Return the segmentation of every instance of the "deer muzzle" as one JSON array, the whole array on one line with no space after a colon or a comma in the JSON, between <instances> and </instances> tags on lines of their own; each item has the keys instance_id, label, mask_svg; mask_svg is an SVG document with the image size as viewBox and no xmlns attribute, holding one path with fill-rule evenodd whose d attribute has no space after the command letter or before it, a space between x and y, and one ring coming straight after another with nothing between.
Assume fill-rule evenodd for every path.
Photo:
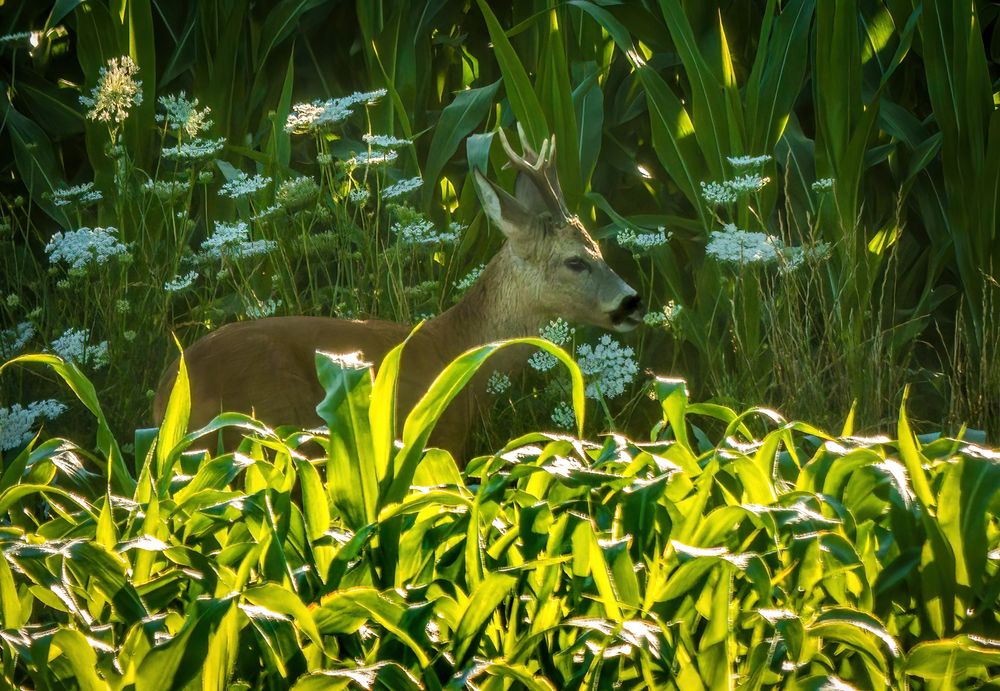
<instances>
[{"instance_id":1,"label":"deer muzzle","mask_svg":"<svg viewBox=\"0 0 1000 691\"><path fill-rule=\"evenodd\" d=\"M637 327L641 323L645 313L643 308L642 301L634 291L622 298L616 308L611 312L610 317L611 322L616 331L622 332L629 331Z\"/></svg>"}]
</instances>

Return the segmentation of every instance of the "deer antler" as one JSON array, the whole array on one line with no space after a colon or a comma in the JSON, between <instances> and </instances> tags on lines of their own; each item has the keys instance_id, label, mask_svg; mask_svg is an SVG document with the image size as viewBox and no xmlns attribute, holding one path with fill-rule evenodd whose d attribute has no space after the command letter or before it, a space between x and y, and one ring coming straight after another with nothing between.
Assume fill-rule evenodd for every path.
<instances>
[{"instance_id":1,"label":"deer antler","mask_svg":"<svg viewBox=\"0 0 1000 691\"><path fill-rule=\"evenodd\" d=\"M522 125L518 122L517 127L523 155L518 155L512 148L503 129L499 127L500 141L511 165L531 180L553 209L568 217L569 213L562 193L555 164L555 135L550 136L543 141L540 151L536 154L529 144Z\"/></svg>"}]
</instances>

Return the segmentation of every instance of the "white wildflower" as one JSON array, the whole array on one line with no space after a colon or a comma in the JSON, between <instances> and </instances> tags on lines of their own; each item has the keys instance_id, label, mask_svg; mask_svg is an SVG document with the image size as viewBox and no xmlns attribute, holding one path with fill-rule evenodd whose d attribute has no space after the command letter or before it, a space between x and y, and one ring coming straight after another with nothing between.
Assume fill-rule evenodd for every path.
<instances>
[{"instance_id":1,"label":"white wildflower","mask_svg":"<svg viewBox=\"0 0 1000 691\"><path fill-rule=\"evenodd\" d=\"M71 269L78 272L85 271L89 264L100 265L106 263L111 257L127 255L128 247L120 242L114 234L118 232L114 227L89 229L85 227L77 230L55 233L45 248L51 263L62 261L70 264Z\"/></svg>"},{"instance_id":2,"label":"white wildflower","mask_svg":"<svg viewBox=\"0 0 1000 691\"><path fill-rule=\"evenodd\" d=\"M672 299L660 310L651 310L644 315L643 321L648 326L670 328L674 323L681 310L681 306L676 304Z\"/></svg>"},{"instance_id":3,"label":"white wildflower","mask_svg":"<svg viewBox=\"0 0 1000 691\"><path fill-rule=\"evenodd\" d=\"M218 195L236 199L252 195L266 187L270 184L272 178L258 174L251 176L240 170L234 178L228 181L221 186Z\"/></svg>"},{"instance_id":4,"label":"white wildflower","mask_svg":"<svg viewBox=\"0 0 1000 691\"><path fill-rule=\"evenodd\" d=\"M36 333L35 329L32 323L28 322L21 322L12 329L7 329L0 331L0 358L5 359L11 358L18 354Z\"/></svg>"},{"instance_id":5,"label":"white wildflower","mask_svg":"<svg viewBox=\"0 0 1000 691\"><path fill-rule=\"evenodd\" d=\"M438 231L430 220L418 219L405 224L397 222L392 224L391 229L405 244L428 245L436 245L457 241L459 231L455 230L443 231Z\"/></svg>"},{"instance_id":6,"label":"white wildflower","mask_svg":"<svg viewBox=\"0 0 1000 691\"><path fill-rule=\"evenodd\" d=\"M725 184L738 195L740 194L757 192L770 182L770 177L763 177L756 173L747 173L726 182Z\"/></svg>"},{"instance_id":7,"label":"white wildflower","mask_svg":"<svg viewBox=\"0 0 1000 691\"><path fill-rule=\"evenodd\" d=\"M103 199L102 193L98 190L94 189L94 182L90 182L66 188L54 190L52 194L53 203L57 206L75 205L82 208L89 205L97 202Z\"/></svg>"},{"instance_id":8,"label":"white wildflower","mask_svg":"<svg viewBox=\"0 0 1000 691\"><path fill-rule=\"evenodd\" d=\"M162 201L169 201L177 199L185 195L191 188L191 184L189 180L148 180L142 185L142 189Z\"/></svg>"},{"instance_id":9,"label":"white wildflower","mask_svg":"<svg viewBox=\"0 0 1000 691\"><path fill-rule=\"evenodd\" d=\"M463 292L469 289L481 275L485 268L483 263L472 269L465 277L455 283L455 287L459 292Z\"/></svg>"},{"instance_id":10,"label":"white wildflower","mask_svg":"<svg viewBox=\"0 0 1000 691\"><path fill-rule=\"evenodd\" d=\"M364 204L370 198L370 191L364 188L358 188L350 191L348 195L349 200L357 204Z\"/></svg>"},{"instance_id":11,"label":"white wildflower","mask_svg":"<svg viewBox=\"0 0 1000 691\"><path fill-rule=\"evenodd\" d=\"M161 150L161 157L168 159L176 159L180 161L197 161L212 158L222 151L225 145L225 138L207 139L196 138ZM200 177L198 182L205 182Z\"/></svg>"},{"instance_id":12,"label":"white wildflower","mask_svg":"<svg viewBox=\"0 0 1000 691\"><path fill-rule=\"evenodd\" d=\"M373 147L387 149L397 148L409 145L412 143L410 140L397 138L391 135L373 134L368 133L362 136L363 141Z\"/></svg>"},{"instance_id":13,"label":"white wildflower","mask_svg":"<svg viewBox=\"0 0 1000 691\"><path fill-rule=\"evenodd\" d=\"M92 120L121 123L127 118L131 109L140 105L143 99L141 89L142 82L134 78L138 71L138 67L128 55L112 58L105 67L101 67L97 84L92 90L90 96L79 96L80 103L89 108L87 117Z\"/></svg>"},{"instance_id":14,"label":"white wildflower","mask_svg":"<svg viewBox=\"0 0 1000 691\"><path fill-rule=\"evenodd\" d=\"M492 395L500 395L509 390L512 384L510 377L505 373L494 370L486 384L486 392Z\"/></svg>"},{"instance_id":15,"label":"white wildflower","mask_svg":"<svg viewBox=\"0 0 1000 691\"><path fill-rule=\"evenodd\" d=\"M386 200L401 196L417 189L422 186L423 182L422 178L418 177L405 179L383 189L381 194L382 198Z\"/></svg>"},{"instance_id":16,"label":"white wildflower","mask_svg":"<svg viewBox=\"0 0 1000 691\"><path fill-rule=\"evenodd\" d=\"M583 344L577 348L577 360L581 371L588 380L585 392L586 397L596 399L602 397L613 398L622 394L638 373L638 366L634 358L634 350L630 347L623 347L609 335L604 335L595 346Z\"/></svg>"},{"instance_id":17,"label":"white wildflower","mask_svg":"<svg viewBox=\"0 0 1000 691\"><path fill-rule=\"evenodd\" d=\"M196 137L200 132L207 131L213 123L208 117L211 108L198 109L199 102L197 98L188 101L183 90L177 95L162 96L158 100L165 113L155 115L156 122L164 123L166 128L177 133L183 132L189 137Z\"/></svg>"},{"instance_id":18,"label":"white wildflower","mask_svg":"<svg viewBox=\"0 0 1000 691\"><path fill-rule=\"evenodd\" d=\"M330 166L333 162L333 158L331 154L325 152L321 152L316 155L316 163L321 166Z\"/></svg>"},{"instance_id":19,"label":"white wildflower","mask_svg":"<svg viewBox=\"0 0 1000 691\"><path fill-rule=\"evenodd\" d=\"M182 276L179 275L164 284L164 290L168 292L178 292L191 286L198 277L198 273L193 270Z\"/></svg>"},{"instance_id":20,"label":"white wildflower","mask_svg":"<svg viewBox=\"0 0 1000 691\"><path fill-rule=\"evenodd\" d=\"M737 198L736 192L725 183L711 182L707 183L703 182L701 184L703 198L710 204L717 206L728 204L735 202Z\"/></svg>"},{"instance_id":21,"label":"white wildflower","mask_svg":"<svg viewBox=\"0 0 1000 691\"><path fill-rule=\"evenodd\" d=\"M727 224L722 231L714 231L710 233L709 241L706 247L706 254L720 263L742 265L765 264L775 262L782 247L778 238L757 232L751 232L738 229L732 224Z\"/></svg>"},{"instance_id":22,"label":"white wildflower","mask_svg":"<svg viewBox=\"0 0 1000 691\"><path fill-rule=\"evenodd\" d=\"M333 126L345 120L353 111L353 106L361 102L373 103L387 93L383 88L375 91L365 92L357 92L346 97L295 104L286 121L285 130L293 134L317 134L331 130Z\"/></svg>"},{"instance_id":23,"label":"white wildflower","mask_svg":"<svg viewBox=\"0 0 1000 691\"><path fill-rule=\"evenodd\" d=\"M666 233L664 227L659 227L656 232L638 233L629 228L625 228L617 234L616 238L620 246L631 251L634 254L641 254L647 252L656 247L666 244L672 235Z\"/></svg>"},{"instance_id":24,"label":"white wildflower","mask_svg":"<svg viewBox=\"0 0 1000 691\"><path fill-rule=\"evenodd\" d=\"M398 153L393 150L386 149L377 151L365 152L359 152L349 160L349 164L360 166L368 166L385 164L393 161L398 158Z\"/></svg>"},{"instance_id":25,"label":"white wildflower","mask_svg":"<svg viewBox=\"0 0 1000 691\"><path fill-rule=\"evenodd\" d=\"M6 34L0 37L0 44L7 43L18 43L22 42L29 43L34 40L35 32L23 31L25 32L18 32Z\"/></svg>"},{"instance_id":26,"label":"white wildflower","mask_svg":"<svg viewBox=\"0 0 1000 691\"><path fill-rule=\"evenodd\" d=\"M267 219L276 214L282 210L282 205L274 204L263 209L251 217L251 221L262 221Z\"/></svg>"},{"instance_id":27,"label":"white wildflower","mask_svg":"<svg viewBox=\"0 0 1000 691\"><path fill-rule=\"evenodd\" d=\"M278 246L276 242L267 240L250 241L249 236L249 229L245 222L239 221L231 224L216 221L214 233L202 242L201 247L206 258L211 259L219 259L224 257L228 259L244 259L269 253Z\"/></svg>"},{"instance_id":28,"label":"white wildflower","mask_svg":"<svg viewBox=\"0 0 1000 691\"><path fill-rule=\"evenodd\" d=\"M773 158L769 155L752 156L744 155L745 156L727 157L727 161L736 169L758 169Z\"/></svg>"},{"instance_id":29,"label":"white wildflower","mask_svg":"<svg viewBox=\"0 0 1000 691\"><path fill-rule=\"evenodd\" d=\"M570 327L561 317L538 329L540 337L551 342L556 345L561 346L567 344L575 332L575 328ZM539 350L532 354L528 360L528 364L534 369L541 372L549 371L558 364L558 359L547 351Z\"/></svg>"},{"instance_id":30,"label":"white wildflower","mask_svg":"<svg viewBox=\"0 0 1000 691\"><path fill-rule=\"evenodd\" d=\"M831 247L828 243L821 242L811 246L785 247L781 249L779 268L782 274L786 274L794 272L807 262L815 263L830 257Z\"/></svg>"},{"instance_id":31,"label":"white wildflower","mask_svg":"<svg viewBox=\"0 0 1000 691\"><path fill-rule=\"evenodd\" d=\"M51 347L54 352L65 360L74 362L80 365L90 365L95 369L99 369L109 364L108 341L103 341L96 343L90 343L90 332L86 329L75 329L69 328L62 335L52 342Z\"/></svg>"},{"instance_id":32,"label":"white wildflower","mask_svg":"<svg viewBox=\"0 0 1000 691\"><path fill-rule=\"evenodd\" d=\"M552 412L550 418L555 425L560 428L570 430L574 428L576 421L573 409L567 402L561 401L556 406Z\"/></svg>"},{"instance_id":33,"label":"white wildflower","mask_svg":"<svg viewBox=\"0 0 1000 691\"><path fill-rule=\"evenodd\" d=\"M246 316L252 319L260 319L274 315L277 309L282 303L282 300L269 299L264 301L249 302L245 304L245 310Z\"/></svg>"},{"instance_id":34,"label":"white wildflower","mask_svg":"<svg viewBox=\"0 0 1000 691\"><path fill-rule=\"evenodd\" d=\"M66 406L58 401L49 399L30 403L26 408L16 403L9 408L0 408L0 452L21 447L32 439L38 418L54 419L66 410Z\"/></svg>"},{"instance_id":35,"label":"white wildflower","mask_svg":"<svg viewBox=\"0 0 1000 691\"><path fill-rule=\"evenodd\" d=\"M812 190L818 193L832 190L834 185L834 178L824 178L814 181L811 186Z\"/></svg>"}]
</instances>

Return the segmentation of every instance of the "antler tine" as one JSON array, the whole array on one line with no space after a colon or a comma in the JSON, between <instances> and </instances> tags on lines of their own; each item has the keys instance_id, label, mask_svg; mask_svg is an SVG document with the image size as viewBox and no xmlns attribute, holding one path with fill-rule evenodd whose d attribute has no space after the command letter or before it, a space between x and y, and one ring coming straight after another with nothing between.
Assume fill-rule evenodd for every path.
<instances>
[{"instance_id":1,"label":"antler tine","mask_svg":"<svg viewBox=\"0 0 1000 691\"><path fill-rule=\"evenodd\" d=\"M547 146L543 146L542 151L534 163L530 162L526 157L516 153L511 146L503 129L499 128L499 133L502 146L509 159L510 164L526 172L536 173L541 173L547 151ZM530 147L524 146L525 153L532 153Z\"/></svg>"}]
</instances>

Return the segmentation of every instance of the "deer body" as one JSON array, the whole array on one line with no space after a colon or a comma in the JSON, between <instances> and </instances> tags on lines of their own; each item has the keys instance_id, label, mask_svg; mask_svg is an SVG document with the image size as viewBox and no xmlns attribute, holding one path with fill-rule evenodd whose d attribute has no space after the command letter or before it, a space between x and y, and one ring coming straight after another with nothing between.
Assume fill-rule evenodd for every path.
<instances>
[{"instance_id":1,"label":"deer body","mask_svg":"<svg viewBox=\"0 0 1000 691\"><path fill-rule=\"evenodd\" d=\"M514 198L475 171L474 176L486 215L503 231L508 240L466 294L455 306L423 325L404 347L397 387L397 413L402 420L449 361L470 348L495 341L531 335L550 320L558 317L624 331L635 327L642 318L639 297L604 262L598 247L577 219L566 212L554 167L554 140L548 140L537 155L522 141L524 156L513 153L501 129L501 140L512 164L520 170ZM191 425L202 426L223 410L251 413L268 424L312 427L322 423L314 408L323 396L315 371L315 351L346 353L360 351L362 359L377 364L411 332L409 326L381 320L356 321L318 317L274 317L227 325L199 340L184 352L191 385ZM460 459L483 395L487 374L475 379L448 408L435 429L431 444L450 450ZM154 418L161 422L176 370L176 362L163 376L154 405ZM486 369L512 369L522 362L525 354L500 352Z\"/></svg>"}]
</instances>

